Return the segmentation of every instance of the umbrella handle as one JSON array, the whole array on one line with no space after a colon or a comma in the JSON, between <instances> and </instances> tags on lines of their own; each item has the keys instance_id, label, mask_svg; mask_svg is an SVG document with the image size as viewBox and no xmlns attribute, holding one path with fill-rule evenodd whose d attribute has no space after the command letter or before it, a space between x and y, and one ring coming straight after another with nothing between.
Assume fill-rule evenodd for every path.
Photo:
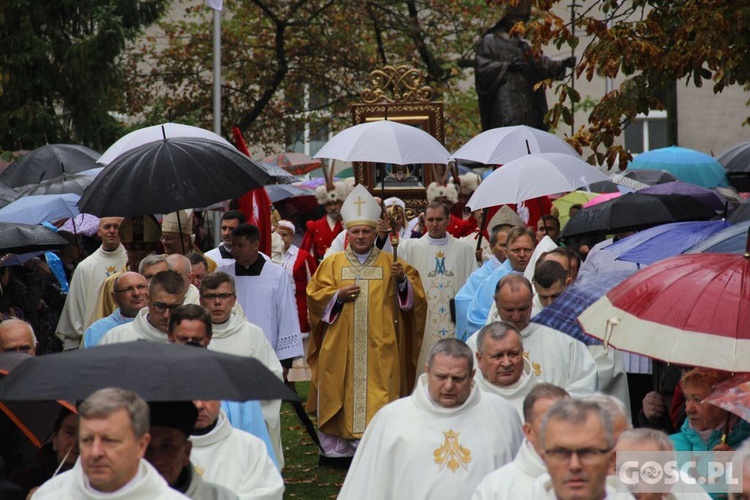
<instances>
[{"instance_id":1,"label":"umbrella handle","mask_svg":"<svg viewBox=\"0 0 750 500\"><path fill-rule=\"evenodd\" d=\"M619 318L614 317L607 320L607 325L605 330L605 334L603 339L603 344L605 353L608 351L609 342L615 326L619 324L620 322Z\"/></svg>"}]
</instances>

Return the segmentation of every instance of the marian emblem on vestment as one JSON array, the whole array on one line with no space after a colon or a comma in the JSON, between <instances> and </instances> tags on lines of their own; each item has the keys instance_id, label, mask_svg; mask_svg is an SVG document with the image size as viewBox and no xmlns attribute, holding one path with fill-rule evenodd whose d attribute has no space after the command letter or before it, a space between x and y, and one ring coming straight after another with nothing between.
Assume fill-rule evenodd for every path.
<instances>
[{"instance_id":1,"label":"marian emblem on vestment","mask_svg":"<svg viewBox=\"0 0 750 500\"><path fill-rule=\"evenodd\" d=\"M106 269L106 273L107 277L108 277L115 273L116 268L113 264L113 266L108 266Z\"/></svg>"},{"instance_id":2,"label":"marian emblem on vestment","mask_svg":"<svg viewBox=\"0 0 750 500\"><path fill-rule=\"evenodd\" d=\"M524 351L523 356L530 361L530 362L535 374L537 377L541 376L542 371L541 370L541 365L538 363L531 360L528 351Z\"/></svg>"},{"instance_id":3,"label":"marian emblem on vestment","mask_svg":"<svg viewBox=\"0 0 750 500\"><path fill-rule=\"evenodd\" d=\"M444 276L451 277L455 274L452 271L446 270L445 261L445 254L442 252L437 252L435 255L435 260L436 264L434 270L428 273L428 277L434 277L439 274L443 274Z\"/></svg>"},{"instance_id":4,"label":"marian emblem on vestment","mask_svg":"<svg viewBox=\"0 0 750 500\"><path fill-rule=\"evenodd\" d=\"M461 446L458 440L460 433L450 430L443 433L445 437L444 443L433 452L435 463L439 465L439 471L442 471L446 465L451 472L455 472L460 467L468 471L468 465L471 461L471 454L470 450Z\"/></svg>"}]
</instances>

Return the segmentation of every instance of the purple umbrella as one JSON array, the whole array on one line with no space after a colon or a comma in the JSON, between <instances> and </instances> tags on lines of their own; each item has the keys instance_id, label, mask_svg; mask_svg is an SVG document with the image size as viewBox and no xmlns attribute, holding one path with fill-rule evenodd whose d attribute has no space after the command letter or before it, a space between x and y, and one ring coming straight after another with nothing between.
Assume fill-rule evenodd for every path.
<instances>
[{"instance_id":1,"label":"purple umbrella","mask_svg":"<svg viewBox=\"0 0 750 500\"><path fill-rule=\"evenodd\" d=\"M325 184L326 180L322 177L318 177L320 178L314 178L303 182L299 185L312 189L314 189L318 186ZM339 181L340 179L336 177L334 177L333 179L335 183L335 181Z\"/></svg>"},{"instance_id":2,"label":"purple umbrella","mask_svg":"<svg viewBox=\"0 0 750 500\"><path fill-rule=\"evenodd\" d=\"M687 182L675 181L654 185L639 191L640 193L651 194L677 194L690 196L698 200L704 205L711 210L720 211L724 209L724 203L719 195L715 191Z\"/></svg>"}]
</instances>

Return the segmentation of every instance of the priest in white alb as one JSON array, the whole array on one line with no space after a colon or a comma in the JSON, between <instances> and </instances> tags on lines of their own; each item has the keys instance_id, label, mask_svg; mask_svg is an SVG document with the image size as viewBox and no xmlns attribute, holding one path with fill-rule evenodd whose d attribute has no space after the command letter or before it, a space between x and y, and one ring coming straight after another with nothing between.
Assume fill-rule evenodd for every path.
<instances>
[{"instance_id":1,"label":"priest in white alb","mask_svg":"<svg viewBox=\"0 0 750 500\"><path fill-rule=\"evenodd\" d=\"M598 378L596 362L587 348L582 342L554 329L530 322L532 307L532 284L521 274L508 274L497 283L494 297L500 319L511 323L520 331L524 347L524 355L531 363L533 371L540 381L554 384L564 388L574 397L583 397L594 393L597 389ZM477 334L473 334L467 341L467 345L476 353L477 345Z\"/></svg>"},{"instance_id":2,"label":"priest in white alb","mask_svg":"<svg viewBox=\"0 0 750 500\"><path fill-rule=\"evenodd\" d=\"M534 387L526 397L523 405L524 419L523 430L525 437L514 460L510 463L491 473L484 478L475 491L472 500L515 500L528 499L536 479L548 471L541 457L543 450L540 440L542 421L548 410L558 401L569 396L565 390L552 384L540 383Z\"/></svg>"},{"instance_id":3,"label":"priest in white alb","mask_svg":"<svg viewBox=\"0 0 750 500\"><path fill-rule=\"evenodd\" d=\"M513 460L522 441L521 421L511 404L499 397L480 391L473 382L473 360L471 350L458 339L442 339L432 347L425 373L420 378L413 394L386 406L375 416L360 443L338 499L389 498L429 499L433 500L467 498L485 476Z\"/></svg>"},{"instance_id":4,"label":"priest in white alb","mask_svg":"<svg viewBox=\"0 0 750 500\"><path fill-rule=\"evenodd\" d=\"M530 362L524 355L524 350L521 336L518 330L512 324L505 322L494 322L484 327L478 332L476 353L478 369L475 375L475 380L480 390L500 396L512 404L521 418L523 418L523 402L525 397L539 381L534 372Z\"/></svg>"},{"instance_id":5,"label":"priest in white alb","mask_svg":"<svg viewBox=\"0 0 750 500\"><path fill-rule=\"evenodd\" d=\"M428 301L428 308L426 328L418 362L420 374L432 346L440 339L455 337L455 323L451 313L453 300L458 291L477 267L473 250L467 245L447 232L450 216L447 205L437 202L431 202L424 213L424 222L427 233L422 238L405 240L398 248L399 256L418 270Z\"/></svg>"}]
</instances>

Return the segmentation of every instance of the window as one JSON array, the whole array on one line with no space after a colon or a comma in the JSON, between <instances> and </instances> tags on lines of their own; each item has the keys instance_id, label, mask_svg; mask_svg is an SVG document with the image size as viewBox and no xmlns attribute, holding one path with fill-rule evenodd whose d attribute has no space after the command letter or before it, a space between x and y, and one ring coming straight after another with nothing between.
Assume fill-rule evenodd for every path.
<instances>
[{"instance_id":1,"label":"window","mask_svg":"<svg viewBox=\"0 0 750 500\"><path fill-rule=\"evenodd\" d=\"M650 111L648 115L639 114L634 121L627 125L624 131L625 148L630 151L633 155L660 148L667 147L667 111Z\"/></svg>"}]
</instances>

